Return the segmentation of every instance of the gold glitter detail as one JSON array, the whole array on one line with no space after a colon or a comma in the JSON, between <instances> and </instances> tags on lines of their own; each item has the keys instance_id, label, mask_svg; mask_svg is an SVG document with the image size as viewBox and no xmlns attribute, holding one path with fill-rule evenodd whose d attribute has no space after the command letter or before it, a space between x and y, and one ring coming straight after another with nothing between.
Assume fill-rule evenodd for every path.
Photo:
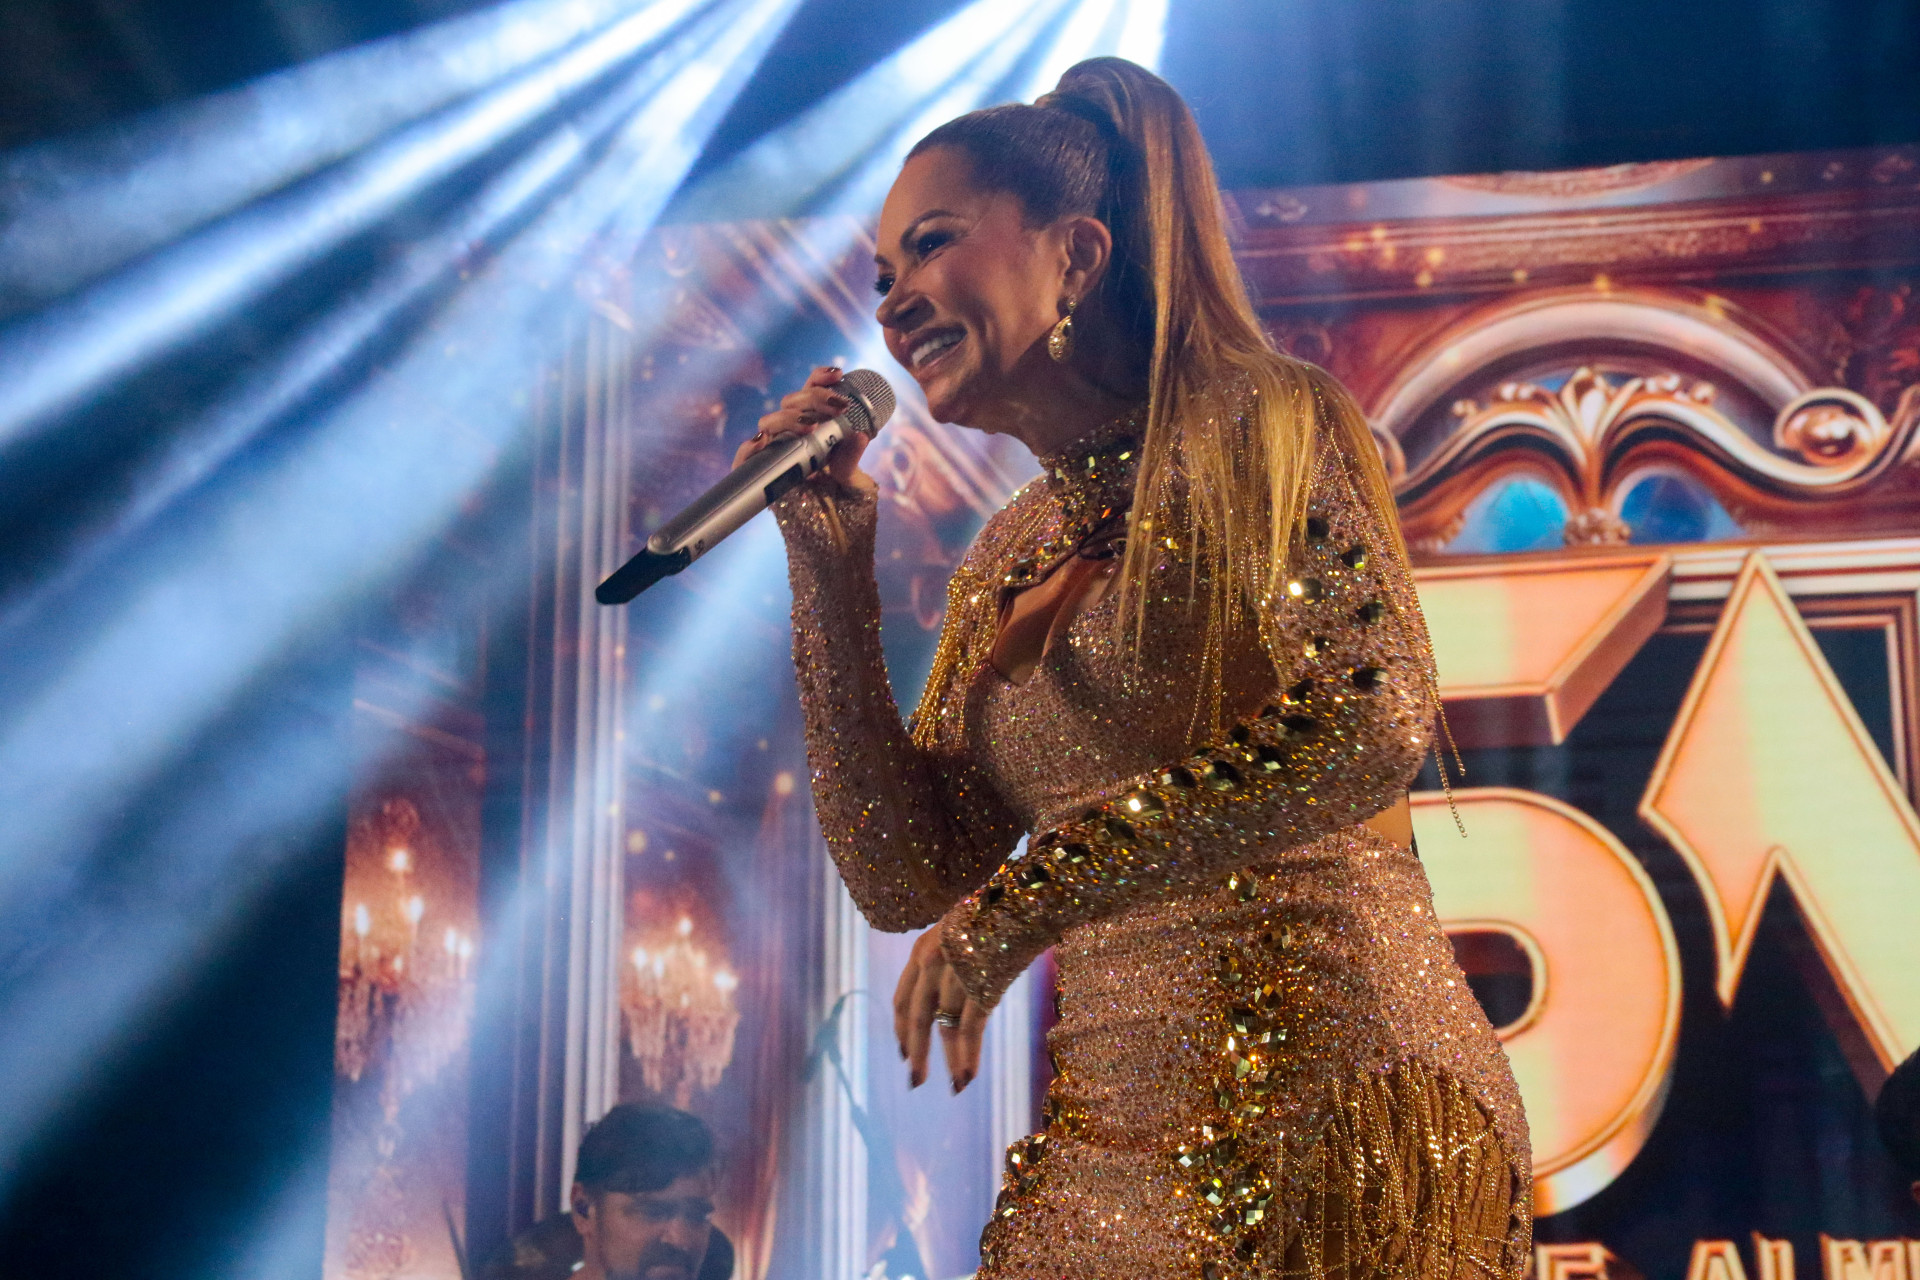
<instances>
[{"instance_id":1,"label":"gold glitter detail","mask_svg":"<svg viewBox=\"0 0 1920 1280\"><path fill-rule=\"evenodd\" d=\"M808 486L778 505L793 564L795 641L819 822L853 896L879 928L908 928L944 913L943 947L969 992L990 1005L1040 952L1053 947L1059 978L1045 1134L1016 1145L982 1249L982 1280L1037 1277L1358 1280L1386 1273L1519 1280L1529 1255L1529 1151L1520 1100L1501 1049L1453 959L1417 858L1362 824L1401 795L1433 740L1436 681L1412 583L1388 526L1362 501L1354 464L1332 443L1318 449L1305 526L1276 598L1260 602L1252 639L1222 644L1208 621L1208 569L1161 545L1138 655L1119 641L1111 596L1066 624L1023 684L988 666L1007 574L1029 560L1037 583L1074 547L1087 520L1123 512L1127 465L1108 433L1057 459L987 524L955 576L933 673L909 737L886 688L871 567L873 499L839 501L840 543ZM1224 689L1217 719L1194 713L1211 672ZM1007 858L1021 830L1035 833L1023 858Z\"/></svg>"}]
</instances>

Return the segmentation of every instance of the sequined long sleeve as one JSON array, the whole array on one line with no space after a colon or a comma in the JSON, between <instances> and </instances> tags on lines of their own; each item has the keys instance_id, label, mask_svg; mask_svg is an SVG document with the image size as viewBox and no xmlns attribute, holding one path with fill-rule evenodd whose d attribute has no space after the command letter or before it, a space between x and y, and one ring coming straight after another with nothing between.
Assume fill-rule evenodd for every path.
<instances>
[{"instance_id":1,"label":"sequined long sleeve","mask_svg":"<svg viewBox=\"0 0 1920 1280\"><path fill-rule=\"evenodd\" d=\"M1003 865L984 885L953 907L944 921L943 948L972 996L991 1005L1024 968L1068 929L1235 875L1244 890L1258 865L1281 859L1319 837L1363 821L1395 801L1416 773L1427 748L1436 704L1427 638L1409 575L1390 535L1359 497L1346 463L1330 448L1322 454L1310 500L1307 535L1286 582L1284 597L1269 604L1264 631L1275 679L1266 707L1189 757L1120 782L1081 817L1035 836L1024 859Z\"/></svg>"},{"instance_id":2,"label":"sequined long sleeve","mask_svg":"<svg viewBox=\"0 0 1920 1280\"><path fill-rule=\"evenodd\" d=\"M981 883L1022 834L1002 802L963 759L936 758L911 742L890 688L880 642L880 603L873 565L878 499L871 493L829 499L807 485L774 507L787 543L793 598L793 645L817 820L850 894L874 928L898 932L932 923L961 895Z\"/></svg>"}]
</instances>

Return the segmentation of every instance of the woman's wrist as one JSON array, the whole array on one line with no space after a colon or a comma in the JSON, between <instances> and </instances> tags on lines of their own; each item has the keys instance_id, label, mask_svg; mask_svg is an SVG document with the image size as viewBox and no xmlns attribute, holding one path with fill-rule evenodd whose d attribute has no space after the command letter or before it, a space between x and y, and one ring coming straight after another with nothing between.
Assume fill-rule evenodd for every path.
<instances>
[{"instance_id":1,"label":"woman's wrist","mask_svg":"<svg viewBox=\"0 0 1920 1280\"><path fill-rule=\"evenodd\" d=\"M878 487L868 476L866 486L857 488L830 479L800 486L773 505L775 517L791 550L835 560L864 553L871 559L877 523Z\"/></svg>"},{"instance_id":2,"label":"woman's wrist","mask_svg":"<svg viewBox=\"0 0 1920 1280\"><path fill-rule=\"evenodd\" d=\"M962 899L948 911L939 924L941 951L949 967L958 979L970 998L986 1010L995 1008L1005 989L993 989L990 976L980 963L972 927L977 905L970 895Z\"/></svg>"}]
</instances>

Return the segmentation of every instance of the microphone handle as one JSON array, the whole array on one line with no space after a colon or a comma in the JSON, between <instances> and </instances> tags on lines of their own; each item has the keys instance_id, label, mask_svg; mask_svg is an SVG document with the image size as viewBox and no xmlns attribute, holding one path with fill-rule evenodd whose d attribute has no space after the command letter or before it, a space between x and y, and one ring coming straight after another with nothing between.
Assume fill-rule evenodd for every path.
<instances>
[{"instance_id":1,"label":"microphone handle","mask_svg":"<svg viewBox=\"0 0 1920 1280\"><path fill-rule=\"evenodd\" d=\"M645 547L595 589L595 599L605 605L624 604L665 577L675 575L826 464L827 455L848 435L849 426L842 415L820 425L813 432L784 438L754 454L647 539Z\"/></svg>"}]
</instances>

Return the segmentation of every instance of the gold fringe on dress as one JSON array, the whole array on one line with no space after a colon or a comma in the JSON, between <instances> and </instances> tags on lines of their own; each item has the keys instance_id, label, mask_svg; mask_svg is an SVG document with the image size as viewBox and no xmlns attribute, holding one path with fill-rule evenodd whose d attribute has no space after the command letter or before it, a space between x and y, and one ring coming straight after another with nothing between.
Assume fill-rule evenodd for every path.
<instances>
[{"instance_id":1,"label":"gold fringe on dress","mask_svg":"<svg viewBox=\"0 0 1920 1280\"><path fill-rule=\"evenodd\" d=\"M1420 1061L1407 1061L1384 1073L1368 1073L1344 1082L1303 1177L1308 1192L1296 1212L1280 1217L1272 1244L1260 1250L1268 1264L1255 1274L1325 1280L1370 1280L1374 1277L1418 1277L1422 1280L1479 1280L1517 1276L1525 1270L1531 1235L1530 1181L1494 1130L1488 1113L1464 1087Z\"/></svg>"}]
</instances>

